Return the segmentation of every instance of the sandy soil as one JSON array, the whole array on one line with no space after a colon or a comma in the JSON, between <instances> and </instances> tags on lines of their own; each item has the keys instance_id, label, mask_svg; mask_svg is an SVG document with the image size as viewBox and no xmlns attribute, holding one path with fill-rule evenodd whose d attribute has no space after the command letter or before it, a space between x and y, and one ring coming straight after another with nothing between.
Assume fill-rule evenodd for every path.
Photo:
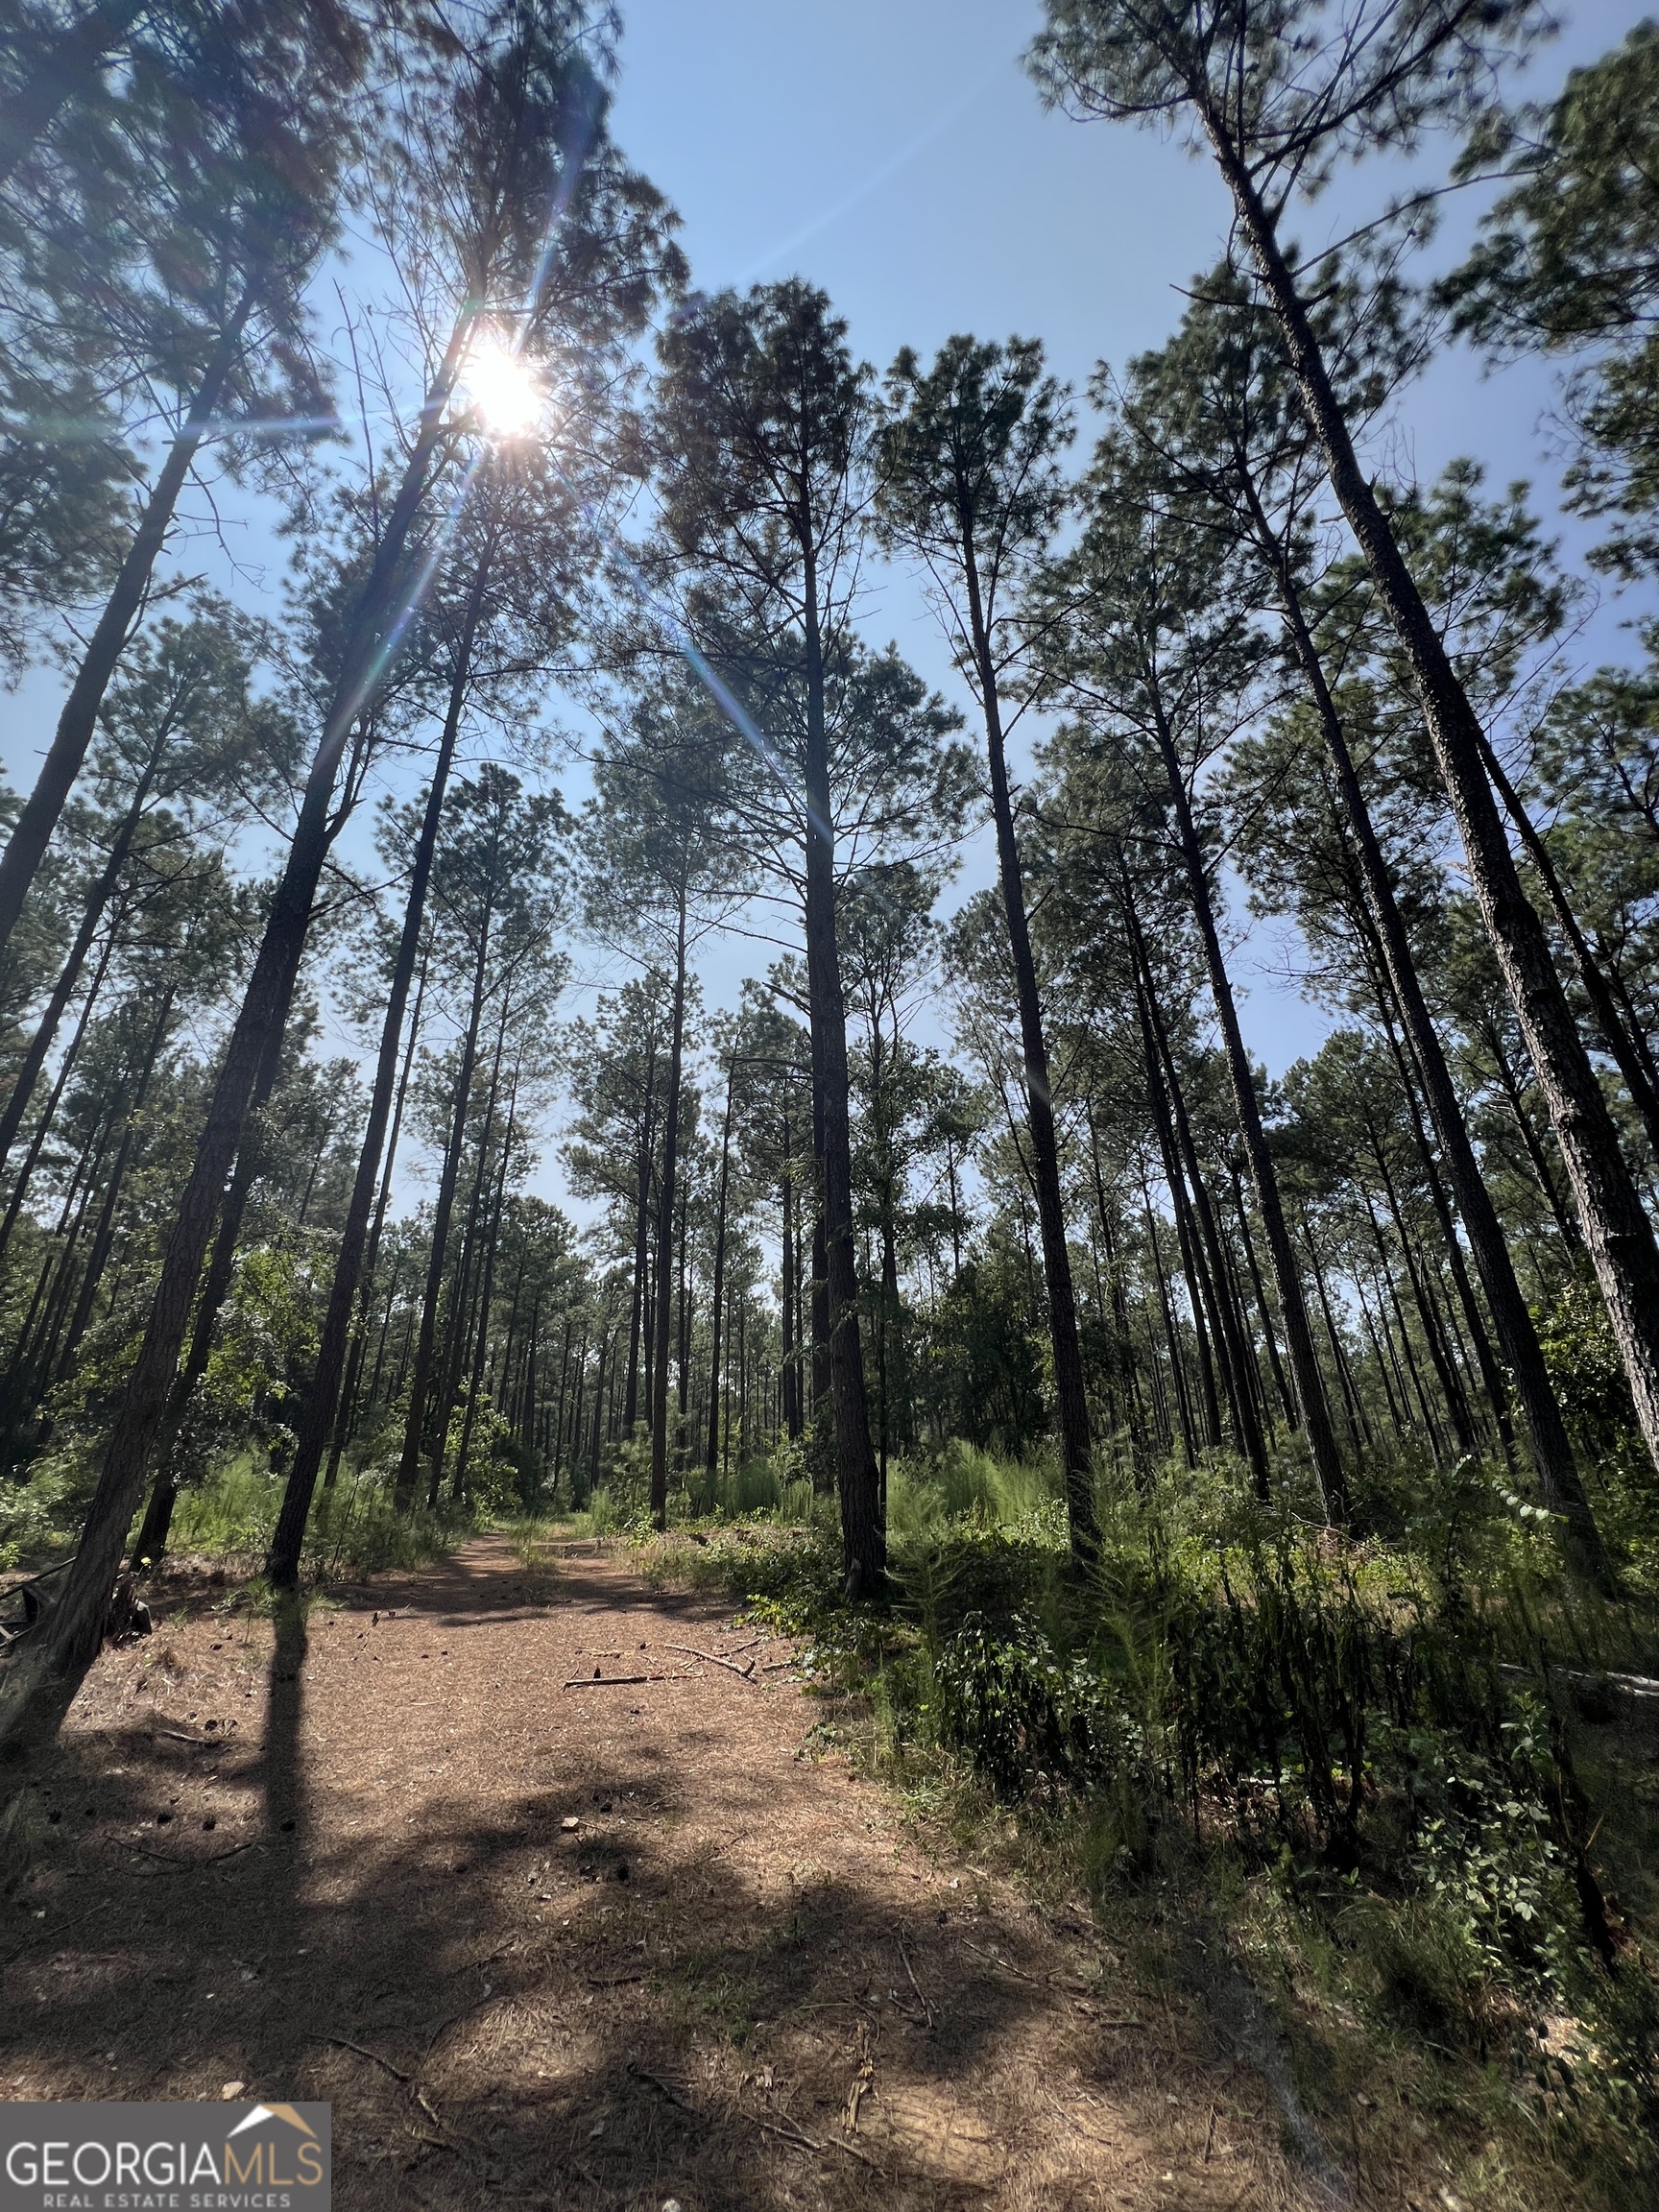
<instances>
[{"instance_id":1,"label":"sandy soil","mask_svg":"<svg viewBox=\"0 0 1659 2212\"><path fill-rule=\"evenodd\" d=\"M76 1705L41 1795L46 1848L0 1924L0 2097L281 2097L332 2101L336 2203L348 2209L517 2204L622 2212L745 2212L771 2207L1268 2207L1309 2200L1309 2184L1286 2165L1266 2087L1177 1996L1141 1990L1080 1911L1054 1923L915 1822L825 1742L783 1644L757 1639L715 1601L650 1592L620 1558L579 1547L528 1573L504 1541L481 1539L440 1567L318 1607L291 1633L217 1608L206 1586L149 1639L104 1653Z\"/></svg>"}]
</instances>

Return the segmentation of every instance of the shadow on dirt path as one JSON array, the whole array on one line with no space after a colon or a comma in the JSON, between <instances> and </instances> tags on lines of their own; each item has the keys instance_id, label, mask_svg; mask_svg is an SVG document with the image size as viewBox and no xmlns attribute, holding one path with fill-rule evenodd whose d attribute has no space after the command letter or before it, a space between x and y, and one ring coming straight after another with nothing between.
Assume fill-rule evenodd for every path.
<instances>
[{"instance_id":1,"label":"shadow on dirt path","mask_svg":"<svg viewBox=\"0 0 1659 2212\"><path fill-rule=\"evenodd\" d=\"M0 1929L0 2096L304 2097L333 2102L336 2203L346 2211L516 2204L627 2212L755 2212L775 2207L1265 2207L1301 2201L1261 2079L1221 2054L1179 1996L1139 1991L1082 1915L1058 1927L918 1828L821 1740L784 1645L734 1626L716 1601L650 1592L621 1558L589 1549L528 1570L503 1540L478 1539L443 1566L267 1623L212 1610L204 1594L144 1644L106 1652L89 1678L40 1789L41 1863Z\"/></svg>"}]
</instances>

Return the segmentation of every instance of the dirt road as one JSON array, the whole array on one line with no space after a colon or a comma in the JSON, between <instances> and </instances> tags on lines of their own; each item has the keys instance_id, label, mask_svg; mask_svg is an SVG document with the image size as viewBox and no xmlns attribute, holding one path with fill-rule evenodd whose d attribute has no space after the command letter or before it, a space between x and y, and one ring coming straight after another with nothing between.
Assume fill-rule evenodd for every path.
<instances>
[{"instance_id":1,"label":"dirt road","mask_svg":"<svg viewBox=\"0 0 1659 2212\"><path fill-rule=\"evenodd\" d=\"M712 1600L653 1594L621 1558L577 1550L528 1573L504 1540L480 1539L441 1567L317 1608L293 1635L213 1607L207 1588L147 1641L105 1653L75 1707L42 1797L45 1852L0 1926L0 2096L168 2098L251 2094L332 2101L336 2203L347 2211L515 2204L633 2212L753 2212L769 2207L1263 2207L1301 2201L1263 2086L1176 1996L1142 1990L1080 1911L1056 1925L912 1822L881 1789L854 1776L778 1642L757 1640Z\"/></svg>"}]
</instances>

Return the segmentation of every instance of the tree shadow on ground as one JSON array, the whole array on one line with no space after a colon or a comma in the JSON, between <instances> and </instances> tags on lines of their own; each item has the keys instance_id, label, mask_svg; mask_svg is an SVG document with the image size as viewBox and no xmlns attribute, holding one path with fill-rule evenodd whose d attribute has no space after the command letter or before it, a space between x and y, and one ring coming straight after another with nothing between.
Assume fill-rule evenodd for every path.
<instances>
[{"instance_id":1,"label":"tree shadow on ground","mask_svg":"<svg viewBox=\"0 0 1659 2212\"><path fill-rule=\"evenodd\" d=\"M493 1717L547 1711L548 1773L527 1787L491 1773L432 1779L397 1738L400 1697L414 1745L420 1668L449 1664L448 1686L419 1709L460 1710L454 1653L482 1626L503 1649L544 1658L550 1614L524 1598L511 1571L454 1569L375 1590L380 1617L419 1609L400 1665L363 1664L356 1615L310 1629L299 1607L277 1615L267 1642L264 1729L168 1725L151 1715L67 1735L41 1794L48 1839L30 1904L49 1916L3 1936L0 2095L216 2096L224 2084L333 2103L336 2201L344 2208L521 2203L653 2212L672 2197L687 2212L757 2212L759 2207L1148 2204L1172 2200L1162 2176L1183 2159L1182 2205L1237 2203L1247 2159L1264 2203L1286 2200L1259 2082L1205 2055L1175 2011L1103 1988L1034 1918L894 1866L869 1840L871 1792L755 1756L741 1726L801 1730L799 1707L730 1707L703 1689L668 1739L588 1734L543 1682L502 1687ZM557 1596L558 1651L598 1623L633 1624L657 1643L711 1635L709 1600L619 1589L613 1574L565 1564ZM377 1700L393 1739L387 1779L319 1764L317 1679L328 1696ZM1197 2158L1210 2104L1229 2115L1226 2159ZM533 1621L541 1644L499 1639ZM207 1641L211 1619L177 1631Z\"/></svg>"}]
</instances>

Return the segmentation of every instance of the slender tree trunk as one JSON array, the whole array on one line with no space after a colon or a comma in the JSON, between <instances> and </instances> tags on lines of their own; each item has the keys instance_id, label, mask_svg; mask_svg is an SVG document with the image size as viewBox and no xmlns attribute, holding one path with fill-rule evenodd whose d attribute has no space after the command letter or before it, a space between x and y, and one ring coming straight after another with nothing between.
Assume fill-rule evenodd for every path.
<instances>
[{"instance_id":1,"label":"slender tree trunk","mask_svg":"<svg viewBox=\"0 0 1659 2212\"><path fill-rule=\"evenodd\" d=\"M0 1753L18 1763L54 1736L99 1646L128 1531L162 1426L199 1276L230 1166L241 1142L258 1070L273 1035L280 1037L297 979L317 889L337 823L328 813L338 769L349 734L384 676L379 636L400 578L404 546L422 501L449 397L476 307L459 317L362 597L346 662L307 780L293 840L274 898L244 1001L229 1038L189 1177L180 1201L144 1338L136 1356L74 1564L49 1610L7 1653L0 1675ZM25 844L17 866L26 878L34 874ZM10 919L22 902L18 888Z\"/></svg>"},{"instance_id":2,"label":"slender tree trunk","mask_svg":"<svg viewBox=\"0 0 1659 2212\"><path fill-rule=\"evenodd\" d=\"M822 1164L830 1390L841 1510L844 1579L849 1597L879 1598L886 1589L886 1546L878 1472L872 1444L858 1314L852 1187L850 1093L844 996L836 930L831 792L816 573L808 553L805 585L807 676L807 731L805 750L805 926L815 1111Z\"/></svg>"},{"instance_id":3,"label":"slender tree trunk","mask_svg":"<svg viewBox=\"0 0 1659 2212\"><path fill-rule=\"evenodd\" d=\"M132 1102L126 1109L124 1129L116 1160L108 1179L80 1292L57 1363L54 1383L62 1382L70 1373L101 1285L113 1241L114 1219L138 1130L138 1122L165 1040L176 992L171 983L163 993L161 1004L146 1050Z\"/></svg>"},{"instance_id":4,"label":"slender tree trunk","mask_svg":"<svg viewBox=\"0 0 1659 2212\"><path fill-rule=\"evenodd\" d=\"M1311 322L1269 215L1220 116L1205 91L1200 110L1266 292L1336 495L1407 659L1466 858L1470 881L1524 1034L1577 1202L1581 1230L1602 1292L1647 1449L1659 1463L1659 1247L1621 1149L1612 1114L1576 1028L1539 918L1525 894L1482 759L1482 731L1355 448ZM1598 1571L1588 1516L1572 1516L1572 1532L1592 1575Z\"/></svg>"},{"instance_id":5,"label":"slender tree trunk","mask_svg":"<svg viewBox=\"0 0 1659 2212\"><path fill-rule=\"evenodd\" d=\"M469 1342L468 1317L474 1282L473 1267L489 1173L510 1003L504 995L493 1052L476 1167L472 1179L444 1340L444 1353L434 1403L430 1412L431 1462L428 1483L428 1505L436 1512L440 1500L447 1448L448 1429L459 1395L462 1368Z\"/></svg>"},{"instance_id":6,"label":"slender tree trunk","mask_svg":"<svg viewBox=\"0 0 1659 2212\"><path fill-rule=\"evenodd\" d=\"M796 1310L795 1282L797 1273L794 1212L794 1183L789 1165L790 1125L786 1116L783 1122L783 1149L785 1164L781 1181L781 1300L782 1341L782 1400L785 1430L791 1441L799 1440L804 1430L801 1415L801 1379L795 1332Z\"/></svg>"},{"instance_id":7,"label":"slender tree trunk","mask_svg":"<svg viewBox=\"0 0 1659 2212\"><path fill-rule=\"evenodd\" d=\"M651 1437L652 1443L650 1503L654 1525L661 1529L666 1527L668 1458L668 1371L673 1283L672 1255L685 1016L687 907L686 886L681 883L678 896L676 953L667 1090L665 1101L661 1180L659 1195L655 1338L658 1349L652 1376Z\"/></svg>"},{"instance_id":8,"label":"slender tree trunk","mask_svg":"<svg viewBox=\"0 0 1659 2212\"><path fill-rule=\"evenodd\" d=\"M243 331L255 303L256 290L250 285L209 356L194 399L154 486L113 588L84 656L34 788L0 856L0 951L7 946L94 733L102 702L138 615L188 472L212 421L240 348Z\"/></svg>"},{"instance_id":9,"label":"slender tree trunk","mask_svg":"<svg viewBox=\"0 0 1659 2212\"><path fill-rule=\"evenodd\" d=\"M655 1123L656 1044L654 1035L646 1068L646 1082L637 1156L634 1278L631 1302L624 1423L631 1435L637 1418L639 1358L647 1285L650 1180Z\"/></svg>"},{"instance_id":10,"label":"slender tree trunk","mask_svg":"<svg viewBox=\"0 0 1659 2212\"><path fill-rule=\"evenodd\" d=\"M267 1572L275 1587L293 1587L297 1582L303 1533L322 1459L341 1407L341 1382L347 1356L397 1072L402 1025L425 919L425 904L450 770L462 722L493 541L480 557L462 629L443 728L413 861L403 922L391 977L367 1122L324 1319L313 1375L297 1428L295 1455L268 1557ZM412 1059L415 1031L412 1025L408 1048ZM397 1087L397 1108L401 1112L402 1087Z\"/></svg>"},{"instance_id":11,"label":"slender tree trunk","mask_svg":"<svg viewBox=\"0 0 1659 2212\"><path fill-rule=\"evenodd\" d=\"M709 1490L709 1504L712 1506L718 1475L721 1428L721 1339L725 1270L730 1156L735 1073L737 1055L733 1053L728 1070L728 1087L722 1139L720 1170L717 1189L715 1238L710 1314L710 1365L705 1470Z\"/></svg>"},{"instance_id":12,"label":"slender tree trunk","mask_svg":"<svg viewBox=\"0 0 1659 2212\"><path fill-rule=\"evenodd\" d=\"M15 1141L36 1083L102 919L126 861L159 755L157 750L145 769L144 776L121 824L109 854L90 893L77 933L46 1008L26 1051L11 1094L0 1117L0 1160L8 1154Z\"/></svg>"},{"instance_id":13,"label":"slender tree trunk","mask_svg":"<svg viewBox=\"0 0 1659 2212\"><path fill-rule=\"evenodd\" d=\"M1197 1465L1194 1429L1166 1274L1164 1266L1155 1219L1144 1186L1142 1192L1148 1237L1153 1259L1177 1404L1185 1458L1190 1470Z\"/></svg>"},{"instance_id":14,"label":"slender tree trunk","mask_svg":"<svg viewBox=\"0 0 1659 2212\"><path fill-rule=\"evenodd\" d=\"M997 672L984 613L971 530L964 532L965 573L973 645L985 727L1001 893L1020 1014L1023 1072L1046 1283L1070 1542L1074 1560L1081 1565L1092 1559L1099 1545L1094 1507L1092 1443L1062 1193L1048 1057L1024 898L1022 873L1008 780Z\"/></svg>"},{"instance_id":15,"label":"slender tree trunk","mask_svg":"<svg viewBox=\"0 0 1659 2212\"><path fill-rule=\"evenodd\" d=\"M432 1236L400 1459L395 1486L396 1503L407 1512L414 1500L432 1382L439 1306L441 1302L449 1229L465 1142L465 1125L476 1063L478 1035L483 1013L490 929L482 927L473 974L469 1018L434 1214Z\"/></svg>"},{"instance_id":16,"label":"slender tree trunk","mask_svg":"<svg viewBox=\"0 0 1659 2212\"><path fill-rule=\"evenodd\" d=\"M1200 1166L1144 943L1124 880L1125 911L1135 955L1138 961L1154 1050L1161 1055L1173 1113L1174 1130L1185 1166L1213 1283L1213 1321L1227 1374L1237 1436L1247 1460L1258 1496L1265 1503L1270 1494L1265 1444L1255 1407L1249 1398L1245 1375L1246 1338L1224 1275L1221 1240Z\"/></svg>"},{"instance_id":17,"label":"slender tree trunk","mask_svg":"<svg viewBox=\"0 0 1659 2212\"><path fill-rule=\"evenodd\" d=\"M493 1203L489 1221L478 1300L475 1344L454 1478L456 1497L465 1498L469 1482L469 1455L479 1402L483 1394L494 1274L512 1146L515 1133L517 1072L516 1069L510 1092L509 1108Z\"/></svg>"},{"instance_id":18,"label":"slender tree trunk","mask_svg":"<svg viewBox=\"0 0 1659 2212\"><path fill-rule=\"evenodd\" d=\"M1538 831L1484 732L1478 733L1483 764L1538 876L1565 939L1597 1024L1640 1116L1654 1156L1659 1158L1659 1096L1637 1039L1627 1030L1609 985L1578 924L1545 839Z\"/></svg>"},{"instance_id":19,"label":"slender tree trunk","mask_svg":"<svg viewBox=\"0 0 1659 2212\"><path fill-rule=\"evenodd\" d=\"M1583 1487L1530 1313L1517 1281L1504 1234L1479 1168L1439 1036L1428 1007L1392 881L1292 572L1249 482L1245 482L1259 537L1277 567L1283 612L1295 654L1318 717L1327 755L1358 854L1365 899L1379 957L1421 1076L1446 1172L1527 1428L1543 1499L1563 1520L1566 1551L1575 1571L1602 1591L1612 1587L1612 1572ZM1501 1380L1494 1394L1503 1431L1507 1417Z\"/></svg>"},{"instance_id":20,"label":"slender tree trunk","mask_svg":"<svg viewBox=\"0 0 1659 2212\"><path fill-rule=\"evenodd\" d=\"M1160 709L1156 728L1214 1004L1220 1023L1238 1118L1263 1227L1286 1340L1286 1348L1315 1476L1330 1524L1345 1527L1348 1516L1346 1481L1324 1391L1305 1301L1285 1219L1277 1177L1262 1127L1258 1098L1216 926L1203 854L1173 739Z\"/></svg>"},{"instance_id":21,"label":"slender tree trunk","mask_svg":"<svg viewBox=\"0 0 1659 2212\"><path fill-rule=\"evenodd\" d=\"M403 1115L421 1029L426 983L426 966L423 961L417 987L390 1127L384 1147L382 1167L374 1213L363 1262L355 1325L348 1367L336 1412L324 1485L331 1489L336 1479L343 1451L355 1432L361 1407L361 1377L370 1329L370 1310L388 1211ZM377 1400L380 1372L399 1268L395 1263L369 1396L370 1405Z\"/></svg>"},{"instance_id":22,"label":"slender tree trunk","mask_svg":"<svg viewBox=\"0 0 1659 2212\"><path fill-rule=\"evenodd\" d=\"M60 1064L43 1112L33 1134L10 1195L4 1218L0 1220L0 1261L5 1257L41 1149L55 1119L56 1113L89 1025L92 1009L100 994L116 941L117 927L113 925L108 934L73 1035Z\"/></svg>"},{"instance_id":23,"label":"slender tree trunk","mask_svg":"<svg viewBox=\"0 0 1659 2212\"><path fill-rule=\"evenodd\" d=\"M248 1121L220 1214L212 1252L196 1300L187 1357L174 1378L154 1456L156 1469L140 1532L132 1553L134 1572L145 1566L153 1569L163 1556L178 1492L177 1448L190 1404L205 1373L213 1343L217 1319L231 1282L246 1207L260 1167L265 1132L263 1117L279 1073L281 1033L274 1030L257 1075Z\"/></svg>"}]
</instances>

